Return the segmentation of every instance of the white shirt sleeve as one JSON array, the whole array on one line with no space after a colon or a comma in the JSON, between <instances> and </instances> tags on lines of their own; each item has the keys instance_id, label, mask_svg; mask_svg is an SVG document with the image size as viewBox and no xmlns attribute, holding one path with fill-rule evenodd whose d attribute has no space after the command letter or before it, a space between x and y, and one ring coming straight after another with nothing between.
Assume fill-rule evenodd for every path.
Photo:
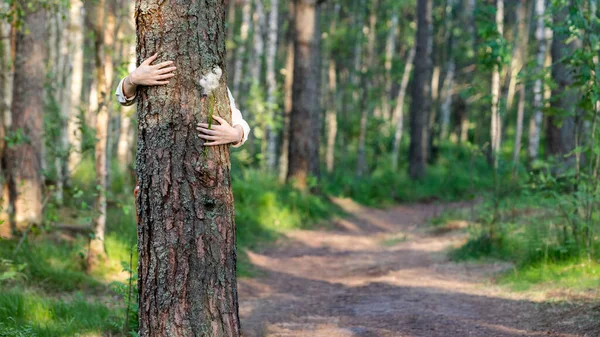
<instances>
[{"instance_id":1,"label":"white shirt sleeve","mask_svg":"<svg viewBox=\"0 0 600 337\"><path fill-rule=\"evenodd\" d=\"M119 83L115 92L115 93L117 100L121 105L125 106L129 106L133 104L134 103L137 96L137 92L132 98L127 98L123 91L123 86L125 78L123 78Z\"/></svg>"},{"instance_id":2,"label":"white shirt sleeve","mask_svg":"<svg viewBox=\"0 0 600 337\"><path fill-rule=\"evenodd\" d=\"M227 89L232 116L232 126L239 125L243 128L243 136L242 141L231 146L235 147L239 147L243 145L247 140L251 130L247 122L243 118L241 111L236 107L234 99L228 87ZM137 98L137 94L130 98L127 98L123 91L123 86L125 78L123 78L119 83L115 93L117 100L121 105L125 106L129 106L133 104Z\"/></svg>"},{"instance_id":3,"label":"white shirt sleeve","mask_svg":"<svg viewBox=\"0 0 600 337\"><path fill-rule=\"evenodd\" d=\"M232 144L232 147L239 147L247 141L249 134L251 130L247 122L243 118L241 111L236 107L234 99L228 87L227 90L228 94L232 113L232 126L239 125L243 128L243 136L242 141L236 144Z\"/></svg>"}]
</instances>

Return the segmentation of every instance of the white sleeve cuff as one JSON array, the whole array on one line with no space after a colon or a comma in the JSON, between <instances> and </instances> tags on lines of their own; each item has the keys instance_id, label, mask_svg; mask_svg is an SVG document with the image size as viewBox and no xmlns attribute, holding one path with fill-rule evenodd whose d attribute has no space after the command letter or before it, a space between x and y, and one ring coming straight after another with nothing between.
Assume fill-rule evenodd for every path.
<instances>
[{"instance_id":1,"label":"white sleeve cuff","mask_svg":"<svg viewBox=\"0 0 600 337\"><path fill-rule=\"evenodd\" d=\"M243 118L241 111L236 107L234 99L228 87L228 93L232 115L232 126L240 125L243 130L243 136L242 140L238 143L232 145L232 147L239 147L243 145L247 140L249 136L251 130L247 122Z\"/></svg>"},{"instance_id":2,"label":"white sleeve cuff","mask_svg":"<svg viewBox=\"0 0 600 337\"><path fill-rule=\"evenodd\" d=\"M119 103L124 106L129 106L133 104L137 96L137 92L132 98L127 98L123 91L123 86L125 78L123 78L119 83L115 92L115 95Z\"/></svg>"}]
</instances>

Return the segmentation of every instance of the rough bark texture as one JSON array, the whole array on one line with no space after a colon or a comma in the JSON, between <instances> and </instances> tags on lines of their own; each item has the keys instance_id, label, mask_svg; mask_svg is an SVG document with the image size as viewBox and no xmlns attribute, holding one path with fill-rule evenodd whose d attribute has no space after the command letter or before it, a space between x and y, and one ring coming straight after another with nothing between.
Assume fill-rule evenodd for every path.
<instances>
[{"instance_id":1,"label":"rough bark texture","mask_svg":"<svg viewBox=\"0 0 600 337\"><path fill-rule=\"evenodd\" d=\"M428 148L427 133L426 129L431 103L432 42L432 0L424 0L418 2L417 6L418 22L416 41L416 50L415 73L412 94L412 99L410 111L410 129L411 137L409 153L409 175L413 178L421 179L425 174Z\"/></svg>"},{"instance_id":2,"label":"rough bark texture","mask_svg":"<svg viewBox=\"0 0 600 337\"><path fill-rule=\"evenodd\" d=\"M547 142L548 154L552 156L560 156L561 160L572 163L572 156L566 158L563 156L572 151L576 146L576 138L579 130L577 119L577 104L579 96L577 89L572 88L573 78L572 70L563 62L564 58L572 54L575 50L581 46L580 41L576 39L567 42L569 34L561 31L556 31L552 42L551 51L553 60L552 75L556 85L552 92L552 108L560 114L548 117L547 136ZM565 22L568 17L568 8L565 7L556 12L554 18L555 22Z\"/></svg>"},{"instance_id":3,"label":"rough bark texture","mask_svg":"<svg viewBox=\"0 0 600 337\"><path fill-rule=\"evenodd\" d=\"M319 73L315 56L319 54L316 51L315 31L317 21L315 0L295 0L294 6L295 16L294 63L294 77L292 91L292 100L293 104L290 119L290 130L288 171L287 180L294 180L297 186L303 189L307 187L307 179L310 174L315 175L315 155L318 160L318 140L314 138L314 128L315 123L313 119L318 118L319 106L318 87Z\"/></svg>"},{"instance_id":4,"label":"rough bark texture","mask_svg":"<svg viewBox=\"0 0 600 337\"><path fill-rule=\"evenodd\" d=\"M46 11L34 4L33 9L26 10L24 26L28 32L23 29L18 30L16 38L16 51L14 84L12 107L12 123L8 133L9 138L19 133L25 139L8 147L4 157L8 176L10 225L13 230L21 230L33 223L42 223L42 178L41 174L42 156L42 130L44 102L42 94L45 75Z\"/></svg>"},{"instance_id":5,"label":"rough bark texture","mask_svg":"<svg viewBox=\"0 0 600 337\"><path fill-rule=\"evenodd\" d=\"M240 336L236 279L236 258L234 213L230 179L229 146L203 147L195 129L196 123L209 121L211 115L218 115L230 121L231 117L226 87L225 16L227 6L224 0L167 2L156 0L138 0L136 5L137 45L138 62L158 52L158 62L173 60L178 68L177 75L165 86L140 88L138 105L139 119L137 172L140 189L137 198L139 267L139 302L140 336Z\"/></svg>"}]
</instances>

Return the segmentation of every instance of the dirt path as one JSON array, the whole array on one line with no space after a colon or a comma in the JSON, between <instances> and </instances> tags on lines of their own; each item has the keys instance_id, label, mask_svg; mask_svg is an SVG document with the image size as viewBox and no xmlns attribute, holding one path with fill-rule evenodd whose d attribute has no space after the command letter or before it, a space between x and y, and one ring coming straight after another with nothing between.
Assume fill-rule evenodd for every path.
<instances>
[{"instance_id":1,"label":"dirt path","mask_svg":"<svg viewBox=\"0 0 600 337\"><path fill-rule=\"evenodd\" d=\"M241 326L245 337L288 336L333 337L377 337L400 336L422 337L569 336L599 336L595 334L577 333L577 324L563 316L554 306L537 303L521 294L511 294L488 283L490 276L507 265L459 264L448 261L444 250L464 240L464 233L454 231L440 235L430 234L424 224L427 219L440 213L442 207L433 205L414 205L398 207L384 211L365 208L346 200L338 200L339 205L353 215L350 219L338 220L333 230L308 231L293 231L278 245L261 252L250 252L251 262L265 274L256 278L239 280ZM461 207L456 204L444 207Z\"/></svg>"}]
</instances>

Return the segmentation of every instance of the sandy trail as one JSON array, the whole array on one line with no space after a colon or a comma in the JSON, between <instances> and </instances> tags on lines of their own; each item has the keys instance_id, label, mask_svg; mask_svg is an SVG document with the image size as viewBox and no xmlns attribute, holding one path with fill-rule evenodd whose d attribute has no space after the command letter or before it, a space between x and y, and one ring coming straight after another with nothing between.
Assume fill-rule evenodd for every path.
<instances>
[{"instance_id":1,"label":"sandy trail","mask_svg":"<svg viewBox=\"0 0 600 337\"><path fill-rule=\"evenodd\" d=\"M336 222L334 230L292 231L278 244L263 251L249 253L251 261L263 273L258 278L239 280L240 310L244 337L289 336L334 337L386 337L390 336L431 337L451 337L578 336L595 337L600 335L592 332L583 333L576 323L555 306L538 303L522 294L509 293L489 283L490 276L508 266L504 264L459 264L448 261L445 252L450 246L460 244L466 236L460 231L453 231L440 235L433 235L424 225L427 219L440 213L443 208L465 206L458 204L448 204L443 206L414 204L385 210L365 208L346 200L336 200L338 204L353 216Z\"/></svg>"}]
</instances>

